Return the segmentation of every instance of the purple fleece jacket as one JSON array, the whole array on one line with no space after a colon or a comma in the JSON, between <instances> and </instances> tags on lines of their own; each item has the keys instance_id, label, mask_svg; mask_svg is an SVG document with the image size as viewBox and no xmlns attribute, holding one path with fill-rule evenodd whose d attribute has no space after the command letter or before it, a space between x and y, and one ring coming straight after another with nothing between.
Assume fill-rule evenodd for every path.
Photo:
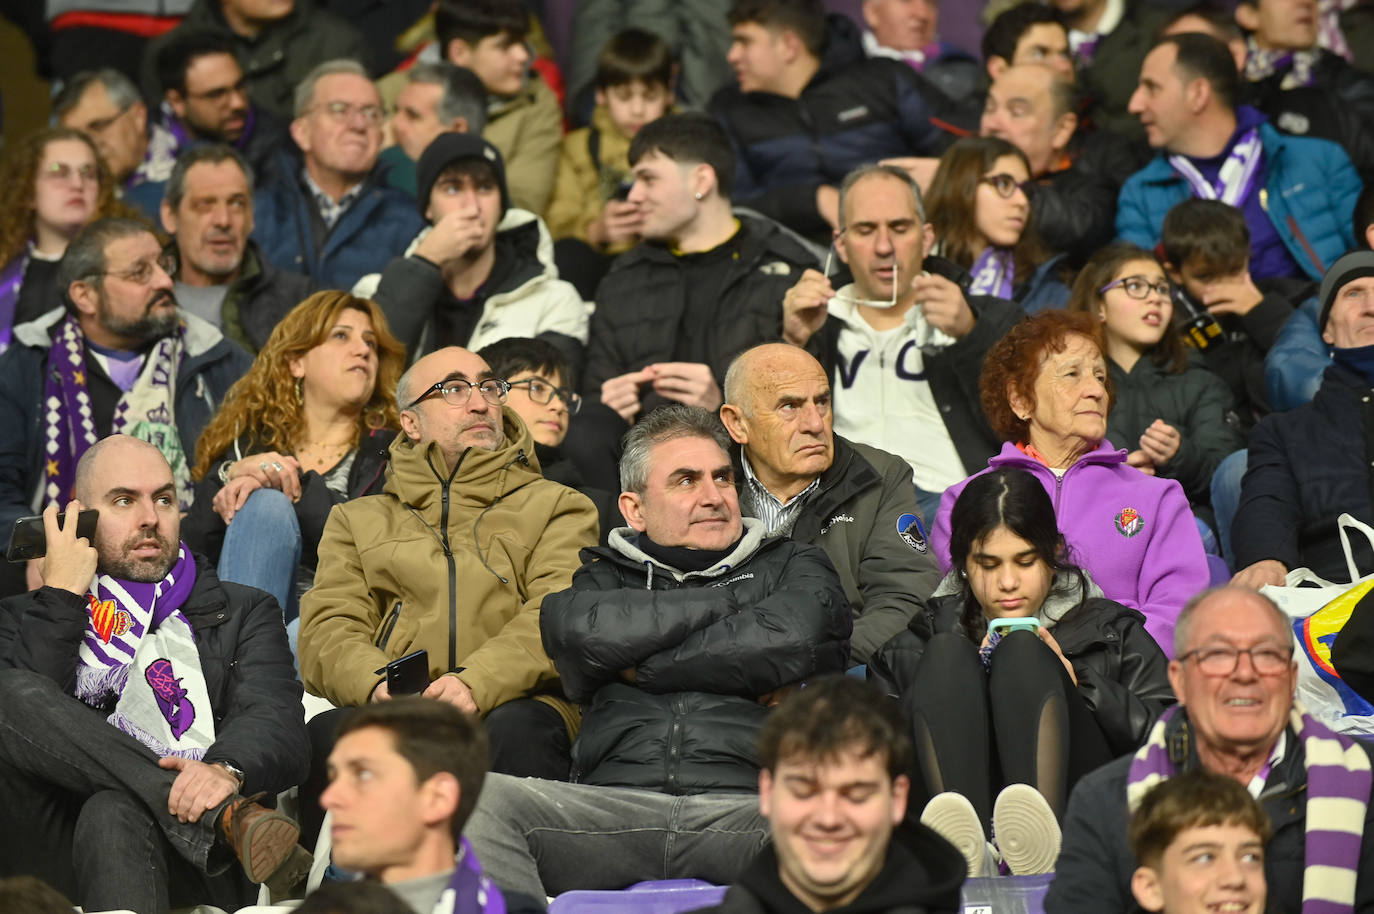
<instances>
[{"instance_id":1,"label":"purple fleece jacket","mask_svg":"<svg viewBox=\"0 0 1374 914\"><path fill-rule=\"evenodd\" d=\"M1209 573L1200 536L1183 490L1177 481L1150 476L1126 464L1126 450L1115 450L1105 438L1094 450L1084 455L1058 480L1052 471L1008 442L989 462L989 470L1005 467L1024 469L1040 480L1054 502L1059 527L1069 545L1073 562L1086 569L1108 598L1141 611L1146 617L1145 627L1168 656L1172 658L1174 622L1186 602L1209 584ZM931 537L943 572L949 569L950 514L955 501L967 483L967 479L945 490Z\"/></svg>"}]
</instances>

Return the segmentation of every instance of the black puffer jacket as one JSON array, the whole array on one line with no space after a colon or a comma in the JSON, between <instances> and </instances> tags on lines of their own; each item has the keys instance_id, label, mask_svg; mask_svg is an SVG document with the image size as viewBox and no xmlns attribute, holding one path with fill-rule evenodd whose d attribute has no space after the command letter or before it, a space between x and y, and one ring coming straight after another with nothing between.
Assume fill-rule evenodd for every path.
<instances>
[{"instance_id":1,"label":"black puffer jacket","mask_svg":"<svg viewBox=\"0 0 1374 914\"><path fill-rule=\"evenodd\" d=\"M735 147L737 164L734 202L754 208L811 238L829 237L830 228L816 209L816 190L821 185L838 186L853 168L886 157L919 155L938 156L955 138L941 127L940 115L949 115L950 103L937 88L906 64L889 58L865 58L857 27L843 15L832 13L818 70L796 99L767 92L742 92L734 84L718 91L709 104L710 113L720 121Z\"/></svg>"},{"instance_id":2,"label":"black puffer jacket","mask_svg":"<svg viewBox=\"0 0 1374 914\"><path fill-rule=\"evenodd\" d=\"M1311 402L1287 412L1268 415L1255 428L1251 436L1247 468L1231 536L1238 567L1243 568L1264 559L1275 559L1290 569L1306 566L1327 580L1346 580L1349 576L1335 520L1344 512L1367 524L1374 524L1374 500L1371 496L1371 446L1374 441L1374 391L1361 377L1337 365L1326 368L1321 385ZM1369 569L1374 561L1364 537L1354 536L1351 540L1357 568Z\"/></svg>"},{"instance_id":3,"label":"black puffer jacket","mask_svg":"<svg viewBox=\"0 0 1374 914\"><path fill-rule=\"evenodd\" d=\"M298 784L307 774L309 751L302 709L302 686L295 674L280 609L274 599L260 590L220 581L209 561L197 555L195 584L181 610L192 627L214 718L216 738L205 754L204 762L230 761L244 772L243 795L264 791L274 794ZM79 649L89 616L85 597L60 589L46 587L0 602L0 668L26 669L47 677L69 693L74 693Z\"/></svg>"},{"instance_id":4,"label":"black puffer jacket","mask_svg":"<svg viewBox=\"0 0 1374 914\"><path fill-rule=\"evenodd\" d=\"M1068 609L1049 629L1074 669L1080 694L1093 714L1114 754L1130 752L1138 748L1163 710L1176 701L1167 677L1168 659L1145 628L1142 613L1102 597L1093 584L1092 596ZM931 623L919 619L885 645L869 664L869 677L894 696L908 692L927 642L922 626L932 624L935 633L948 632L965 633L959 619L963 596L948 592L949 577L931 601ZM1063 589L1057 586L1045 606Z\"/></svg>"},{"instance_id":5,"label":"black puffer jacket","mask_svg":"<svg viewBox=\"0 0 1374 914\"><path fill-rule=\"evenodd\" d=\"M618 257L596 291L596 309L591 318L587 357L582 387L584 395L599 402L603 382L655 362L683 360L681 326L687 302L682 265L665 245L645 242ZM780 340L783 296L805 269L819 266L806 248L771 221L741 216L740 251L722 284L719 298L711 314L693 317L705 338L706 358L717 384L722 387L726 370L736 355L757 344ZM648 390L643 397L643 414L668 401Z\"/></svg>"},{"instance_id":6,"label":"black puffer jacket","mask_svg":"<svg viewBox=\"0 0 1374 914\"><path fill-rule=\"evenodd\" d=\"M584 706L582 726L573 748L572 780L589 784L659 790L669 794L757 790L758 762L754 741L768 710L757 698L816 674L841 672L847 665L851 615L839 578L822 549L781 538L763 539L761 521L745 519L745 535L733 553L709 570L684 574L654 560L635 546L636 535L628 527L612 531L609 546L581 550L584 565L575 573L570 590L545 597L541 613L542 644L557 668L568 698ZM634 670L634 684L625 682L626 670Z\"/></svg>"}]
</instances>

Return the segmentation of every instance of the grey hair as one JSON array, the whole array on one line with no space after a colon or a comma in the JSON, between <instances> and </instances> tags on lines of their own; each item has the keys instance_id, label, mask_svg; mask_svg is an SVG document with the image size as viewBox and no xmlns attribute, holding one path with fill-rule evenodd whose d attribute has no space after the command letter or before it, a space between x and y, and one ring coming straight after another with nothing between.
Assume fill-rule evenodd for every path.
<instances>
[{"instance_id":1,"label":"grey hair","mask_svg":"<svg viewBox=\"0 0 1374 914\"><path fill-rule=\"evenodd\" d=\"M639 419L624 437L622 443L622 455L619 465L620 484L623 491L642 494L647 487L650 452L654 445L678 438L702 438L711 440L728 454L731 441L717 414L703 408L681 404L672 404L656 409Z\"/></svg>"},{"instance_id":2,"label":"grey hair","mask_svg":"<svg viewBox=\"0 0 1374 914\"><path fill-rule=\"evenodd\" d=\"M105 248L113 241L144 234L153 235L151 227L138 219L112 217L97 220L82 228L68 245L58 265L57 280L59 290L66 295L72 283L83 281L93 281L102 275L107 266Z\"/></svg>"},{"instance_id":3,"label":"grey hair","mask_svg":"<svg viewBox=\"0 0 1374 914\"><path fill-rule=\"evenodd\" d=\"M142 100L139 90L129 78L119 71L111 68L104 68L97 70L79 72L66 81L61 90L54 99L52 107L54 115L59 121L76 106L89 87L94 83L98 82L103 85L112 104L122 111Z\"/></svg>"},{"instance_id":4,"label":"grey hair","mask_svg":"<svg viewBox=\"0 0 1374 914\"><path fill-rule=\"evenodd\" d=\"M254 189L254 172L242 154L229 145L218 143L200 143L189 147L179 155L167 180L164 191L164 200L175 211L184 197L186 177L190 169L195 165L203 163L216 164L231 161L238 166L246 178L250 199Z\"/></svg>"},{"instance_id":5,"label":"grey hair","mask_svg":"<svg viewBox=\"0 0 1374 914\"><path fill-rule=\"evenodd\" d=\"M1203 590L1187 602L1175 621L1173 653L1176 658L1189 651L1191 631L1194 619L1202 604L1212 598L1229 593L1239 597L1247 597L1253 599L1271 614L1278 629L1285 632L1291 642L1292 635L1288 617L1280 607L1269 597L1257 591L1237 586L1225 585Z\"/></svg>"},{"instance_id":6,"label":"grey hair","mask_svg":"<svg viewBox=\"0 0 1374 914\"><path fill-rule=\"evenodd\" d=\"M297 85L294 92L293 112L296 118L302 117L312 105L316 86L319 80L327 76L341 74L357 75L371 82L370 76L361 63L350 58L338 58L321 63L311 70Z\"/></svg>"},{"instance_id":7,"label":"grey hair","mask_svg":"<svg viewBox=\"0 0 1374 914\"><path fill-rule=\"evenodd\" d=\"M839 190L838 210L839 214L839 227L842 232L846 227L845 204L846 198L854 185L864 178L877 174L890 176L902 182L910 191L919 223L923 225L927 222L921 191L917 183L906 170L897 166L873 163L858 167L845 176Z\"/></svg>"},{"instance_id":8,"label":"grey hair","mask_svg":"<svg viewBox=\"0 0 1374 914\"><path fill-rule=\"evenodd\" d=\"M466 68L444 61L427 61L415 65L406 72L408 82L437 85L443 90L437 109L437 114L440 121L447 125L461 117L466 122L468 134L481 134L487 123L487 105L486 90L478 77Z\"/></svg>"}]
</instances>

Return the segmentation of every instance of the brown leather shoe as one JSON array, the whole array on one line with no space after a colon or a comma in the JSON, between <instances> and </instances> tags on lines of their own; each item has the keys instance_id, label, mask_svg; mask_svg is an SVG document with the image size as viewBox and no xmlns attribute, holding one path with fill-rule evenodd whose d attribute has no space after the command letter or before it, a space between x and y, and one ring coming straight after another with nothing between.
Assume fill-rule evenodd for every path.
<instances>
[{"instance_id":1,"label":"brown leather shoe","mask_svg":"<svg viewBox=\"0 0 1374 914\"><path fill-rule=\"evenodd\" d=\"M265 883L290 858L299 838L299 827L291 818L277 811L257 804L254 799L235 795L227 804L220 818L219 826L229 846L233 849L250 881L256 884Z\"/></svg>"}]
</instances>

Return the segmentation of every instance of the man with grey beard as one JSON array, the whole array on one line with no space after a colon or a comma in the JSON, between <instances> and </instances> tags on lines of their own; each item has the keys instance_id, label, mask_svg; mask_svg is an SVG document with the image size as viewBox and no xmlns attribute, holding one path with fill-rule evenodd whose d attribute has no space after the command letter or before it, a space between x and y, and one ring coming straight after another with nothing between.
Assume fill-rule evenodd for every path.
<instances>
[{"instance_id":1,"label":"man with grey beard","mask_svg":"<svg viewBox=\"0 0 1374 914\"><path fill-rule=\"evenodd\" d=\"M96 441L112 433L125 433L153 443L171 465L181 509L188 510L195 441L231 386L252 364L248 354L209 324L179 309L158 241L144 222L107 218L88 225L72 240L57 270L63 302L35 320L15 327L0 362L0 427L8 431L0 443L0 536L7 546L12 521L52 503L65 504L72 496L77 460ZM0 595L39 586L38 565L30 562L27 581L0 580Z\"/></svg>"}]
</instances>

